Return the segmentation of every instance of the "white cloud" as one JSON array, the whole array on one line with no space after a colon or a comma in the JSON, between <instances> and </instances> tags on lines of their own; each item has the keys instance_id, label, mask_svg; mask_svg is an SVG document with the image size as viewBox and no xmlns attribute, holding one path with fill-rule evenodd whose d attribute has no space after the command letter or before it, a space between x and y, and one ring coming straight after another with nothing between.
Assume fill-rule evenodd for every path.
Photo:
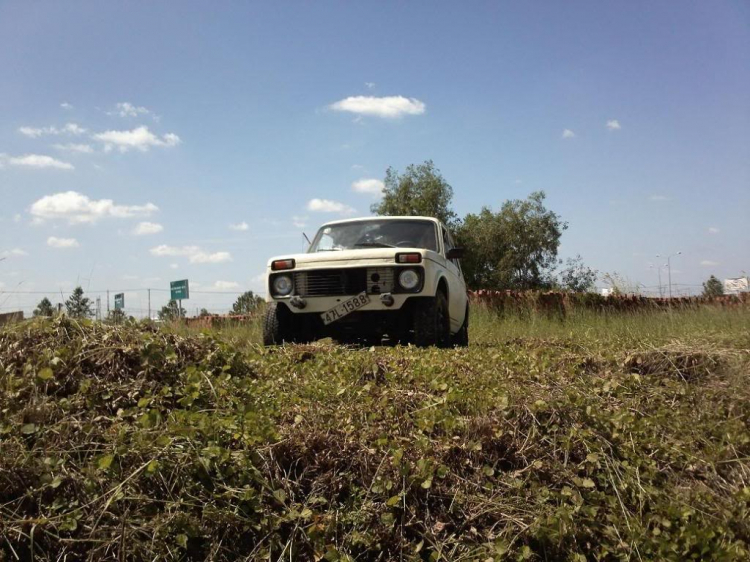
<instances>
[{"instance_id":1,"label":"white cloud","mask_svg":"<svg viewBox=\"0 0 750 562\"><path fill-rule=\"evenodd\" d=\"M36 128L24 126L19 128L18 131L22 134L31 138L38 138L42 136L53 135L62 135L64 134L77 136L85 133L87 130L74 123L67 123L64 127L58 128L53 126L49 127Z\"/></svg>"},{"instance_id":2,"label":"white cloud","mask_svg":"<svg viewBox=\"0 0 750 562\"><path fill-rule=\"evenodd\" d=\"M29 154L16 157L0 153L0 169L6 163L11 166L41 169L49 168L67 170L73 170L74 166L69 163L61 161L46 155Z\"/></svg>"},{"instance_id":3,"label":"white cloud","mask_svg":"<svg viewBox=\"0 0 750 562\"><path fill-rule=\"evenodd\" d=\"M190 263L222 263L232 261L231 253L224 251L223 251L213 253L199 252L190 256L189 259Z\"/></svg>"},{"instance_id":4,"label":"white cloud","mask_svg":"<svg viewBox=\"0 0 750 562\"><path fill-rule=\"evenodd\" d=\"M178 269L179 267L180 266L176 263L172 263L168 266L172 269Z\"/></svg>"},{"instance_id":5,"label":"white cloud","mask_svg":"<svg viewBox=\"0 0 750 562\"><path fill-rule=\"evenodd\" d=\"M376 85L374 82L365 82L365 86L369 89L374 89Z\"/></svg>"},{"instance_id":6,"label":"white cloud","mask_svg":"<svg viewBox=\"0 0 750 562\"><path fill-rule=\"evenodd\" d=\"M198 264L205 263L219 263L233 261L230 252L223 251L212 253L207 253L197 246L183 246L179 247L164 245L160 245L149 250L151 254L158 257L171 256L171 257L180 256L188 257L190 263L194 263Z\"/></svg>"},{"instance_id":7,"label":"white cloud","mask_svg":"<svg viewBox=\"0 0 750 562\"><path fill-rule=\"evenodd\" d=\"M214 283L213 288L220 290L228 290L235 289L239 288L239 283L231 281L223 281L219 280Z\"/></svg>"},{"instance_id":8,"label":"white cloud","mask_svg":"<svg viewBox=\"0 0 750 562\"><path fill-rule=\"evenodd\" d=\"M247 223L243 221L244 222L234 224L230 224L229 227L230 230L239 231L246 231L249 229L249 225Z\"/></svg>"},{"instance_id":9,"label":"white cloud","mask_svg":"<svg viewBox=\"0 0 750 562\"><path fill-rule=\"evenodd\" d=\"M715 227L709 227L708 229L708 233L711 234L717 234L720 232L719 228Z\"/></svg>"},{"instance_id":10,"label":"white cloud","mask_svg":"<svg viewBox=\"0 0 750 562\"><path fill-rule=\"evenodd\" d=\"M718 262L709 260L702 260L700 263L700 265L705 267L718 266L719 264Z\"/></svg>"},{"instance_id":11,"label":"white cloud","mask_svg":"<svg viewBox=\"0 0 750 562\"><path fill-rule=\"evenodd\" d=\"M73 107L70 103L66 102L64 102L60 104L60 107L66 110L74 109L73 108Z\"/></svg>"},{"instance_id":12,"label":"white cloud","mask_svg":"<svg viewBox=\"0 0 750 562\"><path fill-rule=\"evenodd\" d=\"M116 147L122 152L126 152L131 149L135 149L146 152L152 147L172 147L181 143L181 139L174 133L168 133L162 136L161 138L154 134L145 126L141 126L131 130L124 130L122 131L112 130L93 135L94 139L105 143L105 151L109 151Z\"/></svg>"},{"instance_id":13,"label":"white cloud","mask_svg":"<svg viewBox=\"0 0 750 562\"><path fill-rule=\"evenodd\" d=\"M562 137L563 139L574 138L576 137L575 133L571 130L569 129L565 129L562 133Z\"/></svg>"},{"instance_id":14,"label":"white cloud","mask_svg":"<svg viewBox=\"0 0 750 562\"><path fill-rule=\"evenodd\" d=\"M381 180L372 178L362 178L352 183L352 190L359 193L374 195L381 195L385 186Z\"/></svg>"},{"instance_id":15,"label":"white cloud","mask_svg":"<svg viewBox=\"0 0 750 562\"><path fill-rule=\"evenodd\" d=\"M33 203L29 211L34 217L35 221L40 222L45 220L60 219L67 220L70 224L93 223L102 218L130 218L150 215L158 210L157 206L151 203L143 205L116 205L111 199L92 200L83 194L73 191L68 191L45 196Z\"/></svg>"},{"instance_id":16,"label":"white cloud","mask_svg":"<svg viewBox=\"0 0 750 562\"><path fill-rule=\"evenodd\" d=\"M19 213L18 213L14 215L13 220L14 223L20 223L22 219L22 215Z\"/></svg>"},{"instance_id":17,"label":"white cloud","mask_svg":"<svg viewBox=\"0 0 750 562\"><path fill-rule=\"evenodd\" d=\"M133 235L139 236L155 234L163 231L163 227L161 224L149 222L140 222L135 227L132 232Z\"/></svg>"},{"instance_id":18,"label":"white cloud","mask_svg":"<svg viewBox=\"0 0 750 562\"><path fill-rule=\"evenodd\" d=\"M670 199L668 197L663 195L655 194L656 195L652 195L648 198L652 201L666 201Z\"/></svg>"},{"instance_id":19,"label":"white cloud","mask_svg":"<svg viewBox=\"0 0 750 562\"><path fill-rule=\"evenodd\" d=\"M607 120L606 125L607 129L612 130L620 130L621 126L618 120L614 119L616 120Z\"/></svg>"},{"instance_id":20,"label":"white cloud","mask_svg":"<svg viewBox=\"0 0 750 562\"><path fill-rule=\"evenodd\" d=\"M353 208L340 202L324 199L314 198L309 201L306 208L310 211L317 212L338 213L343 215L352 214L356 212Z\"/></svg>"},{"instance_id":21,"label":"white cloud","mask_svg":"<svg viewBox=\"0 0 750 562\"><path fill-rule=\"evenodd\" d=\"M69 248L78 247L79 245L78 241L73 238L59 238L52 236L47 239L47 245L51 247L58 248Z\"/></svg>"},{"instance_id":22,"label":"white cloud","mask_svg":"<svg viewBox=\"0 0 750 562\"><path fill-rule=\"evenodd\" d=\"M292 224L297 228L303 228L306 226L306 222L309 218L305 216L300 216L294 215L296 216L292 216Z\"/></svg>"},{"instance_id":23,"label":"white cloud","mask_svg":"<svg viewBox=\"0 0 750 562\"><path fill-rule=\"evenodd\" d=\"M83 128L74 123L69 123L64 126L63 131L65 133L73 135L83 135L87 130Z\"/></svg>"},{"instance_id":24,"label":"white cloud","mask_svg":"<svg viewBox=\"0 0 750 562\"><path fill-rule=\"evenodd\" d=\"M146 108L141 106L135 106L128 102L121 102L116 104L116 110L113 112L108 112L108 115L113 115L117 114L121 117L136 117L139 115L145 115L153 113Z\"/></svg>"},{"instance_id":25,"label":"white cloud","mask_svg":"<svg viewBox=\"0 0 750 562\"><path fill-rule=\"evenodd\" d=\"M414 98L406 98L402 96L389 96L385 97L363 96L352 96L331 104L329 107L336 111L343 111L362 115L375 116L385 118L399 118L405 115L419 115L424 113L426 107L423 102Z\"/></svg>"},{"instance_id":26,"label":"white cloud","mask_svg":"<svg viewBox=\"0 0 750 562\"><path fill-rule=\"evenodd\" d=\"M21 257L29 255L27 252L19 248L15 248L1 252L0 251L0 256L7 257Z\"/></svg>"},{"instance_id":27,"label":"white cloud","mask_svg":"<svg viewBox=\"0 0 750 562\"><path fill-rule=\"evenodd\" d=\"M197 246L187 246L177 247L165 245L160 245L151 249L150 252L152 255L161 257L166 256L188 256L200 252L200 248Z\"/></svg>"},{"instance_id":28,"label":"white cloud","mask_svg":"<svg viewBox=\"0 0 750 562\"><path fill-rule=\"evenodd\" d=\"M54 144L52 148L62 151L89 154L95 152L92 146L88 144L81 144L69 143L67 144Z\"/></svg>"}]
</instances>

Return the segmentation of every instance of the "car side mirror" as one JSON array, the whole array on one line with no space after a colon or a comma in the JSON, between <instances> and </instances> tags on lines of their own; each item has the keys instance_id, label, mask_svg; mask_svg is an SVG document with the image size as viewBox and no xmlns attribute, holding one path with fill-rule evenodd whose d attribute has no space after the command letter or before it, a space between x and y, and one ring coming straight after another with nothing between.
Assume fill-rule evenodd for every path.
<instances>
[{"instance_id":1,"label":"car side mirror","mask_svg":"<svg viewBox=\"0 0 750 562\"><path fill-rule=\"evenodd\" d=\"M448 259L452 260L457 259L461 259L464 255L464 249L462 248L452 248L447 252L446 257Z\"/></svg>"}]
</instances>

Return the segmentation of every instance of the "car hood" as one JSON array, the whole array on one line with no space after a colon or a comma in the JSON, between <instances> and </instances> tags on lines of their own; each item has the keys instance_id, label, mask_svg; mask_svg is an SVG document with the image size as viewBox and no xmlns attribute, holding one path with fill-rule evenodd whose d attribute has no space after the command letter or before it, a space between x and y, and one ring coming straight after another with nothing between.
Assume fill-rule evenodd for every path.
<instances>
[{"instance_id":1,"label":"car hood","mask_svg":"<svg viewBox=\"0 0 750 562\"><path fill-rule=\"evenodd\" d=\"M295 259L295 270L327 267L340 267L370 265L395 264L395 257L397 253L420 253L423 259L427 259L429 254L437 255L429 250L417 248L368 248L364 249L318 252L284 255L271 258L268 262L269 271L272 261L283 259Z\"/></svg>"}]
</instances>

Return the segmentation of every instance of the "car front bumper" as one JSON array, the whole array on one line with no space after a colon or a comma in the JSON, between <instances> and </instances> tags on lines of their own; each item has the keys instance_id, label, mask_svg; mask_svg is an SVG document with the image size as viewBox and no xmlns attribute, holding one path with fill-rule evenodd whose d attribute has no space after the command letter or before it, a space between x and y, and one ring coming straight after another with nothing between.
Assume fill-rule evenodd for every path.
<instances>
[{"instance_id":1,"label":"car front bumper","mask_svg":"<svg viewBox=\"0 0 750 562\"><path fill-rule=\"evenodd\" d=\"M273 298L271 302L284 303L291 312L296 314L305 313L323 313L333 308L339 304L357 295L342 295L338 296L281 297ZM370 311L378 311L383 312L400 310L410 298L424 296L420 293L396 294L386 293L384 294L368 294L370 302L358 310L363 312Z\"/></svg>"}]
</instances>

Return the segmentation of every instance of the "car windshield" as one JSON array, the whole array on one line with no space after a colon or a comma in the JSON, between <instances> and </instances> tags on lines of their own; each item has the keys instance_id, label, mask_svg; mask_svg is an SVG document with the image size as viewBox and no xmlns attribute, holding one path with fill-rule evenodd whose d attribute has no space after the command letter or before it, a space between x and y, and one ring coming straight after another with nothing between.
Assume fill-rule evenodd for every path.
<instances>
[{"instance_id":1,"label":"car windshield","mask_svg":"<svg viewBox=\"0 0 750 562\"><path fill-rule=\"evenodd\" d=\"M319 230L308 252L338 251L353 249L384 248L420 248L437 251L437 243L435 223L424 220L370 220L324 226Z\"/></svg>"}]
</instances>

